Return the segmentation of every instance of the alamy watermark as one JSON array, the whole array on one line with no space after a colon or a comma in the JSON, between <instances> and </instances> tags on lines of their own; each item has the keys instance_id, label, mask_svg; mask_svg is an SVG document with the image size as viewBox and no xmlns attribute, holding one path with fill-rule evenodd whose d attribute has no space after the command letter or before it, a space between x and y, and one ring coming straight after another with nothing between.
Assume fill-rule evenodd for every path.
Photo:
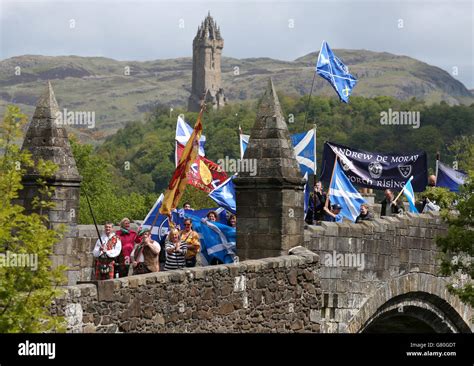
<instances>
[{"instance_id":1,"label":"alamy watermark","mask_svg":"<svg viewBox=\"0 0 474 366\"><path fill-rule=\"evenodd\" d=\"M331 253L324 253L324 265L328 267L348 267L357 268L357 270L362 271L365 269L365 253L337 253L335 250Z\"/></svg>"},{"instance_id":2,"label":"alamy watermark","mask_svg":"<svg viewBox=\"0 0 474 366\"><path fill-rule=\"evenodd\" d=\"M32 271L36 271L38 268L38 255L29 253L15 253L7 250L5 253L0 253L0 267L29 267Z\"/></svg>"},{"instance_id":3,"label":"alamy watermark","mask_svg":"<svg viewBox=\"0 0 474 366\"><path fill-rule=\"evenodd\" d=\"M56 112L55 123L60 126L65 125L87 126L89 129L95 128L95 111L68 111L66 108L62 111Z\"/></svg>"},{"instance_id":4,"label":"alamy watermark","mask_svg":"<svg viewBox=\"0 0 474 366\"><path fill-rule=\"evenodd\" d=\"M225 159L220 159L216 162L222 169L228 173L249 173L249 175L253 177L257 174L257 159L236 159L230 158L226 155Z\"/></svg>"},{"instance_id":5,"label":"alamy watermark","mask_svg":"<svg viewBox=\"0 0 474 366\"><path fill-rule=\"evenodd\" d=\"M380 112L380 121L381 125L412 125L413 129L418 129L420 126L420 111L393 111L389 107L388 111L384 111Z\"/></svg>"}]
</instances>

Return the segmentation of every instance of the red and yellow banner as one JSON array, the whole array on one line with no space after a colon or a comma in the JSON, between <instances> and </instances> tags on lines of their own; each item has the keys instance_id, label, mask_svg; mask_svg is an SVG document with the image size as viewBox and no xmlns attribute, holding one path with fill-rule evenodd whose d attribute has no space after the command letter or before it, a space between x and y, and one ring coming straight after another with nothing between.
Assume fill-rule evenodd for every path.
<instances>
[{"instance_id":1,"label":"red and yellow banner","mask_svg":"<svg viewBox=\"0 0 474 366\"><path fill-rule=\"evenodd\" d=\"M201 109L194 127L193 132L186 145L166 191L159 212L164 215L170 215L173 209L177 207L186 187L187 181L187 175L192 163L194 163L198 154L199 148L199 142L203 129L201 120L203 113L203 109Z\"/></svg>"},{"instance_id":2,"label":"red and yellow banner","mask_svg":"<svg viewBox=\"0 0 474 366\"><path fill-rule=\"evenodd\" d=\"M202 156L198 155L188 171L187 176L187 183L207 193L209 193L228 179L227 175L220 165ZM176 143L177 156L179 160L184 153L185 146L177 142Z\"/></svg>"}]
</instances>

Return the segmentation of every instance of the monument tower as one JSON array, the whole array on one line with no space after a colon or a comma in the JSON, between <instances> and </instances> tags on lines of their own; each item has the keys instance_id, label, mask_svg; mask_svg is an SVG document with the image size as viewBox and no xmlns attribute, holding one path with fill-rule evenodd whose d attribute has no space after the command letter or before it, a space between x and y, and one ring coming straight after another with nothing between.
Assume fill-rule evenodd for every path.
<instances>
[{"instance_id":1,"label":"monument tower","mask_svg":"<svg viewBox=\"0 0 474 366\"><path fill-rule=\"evenodd\" d=\"M209 13L198 29L197 34L193 41L193 59L192 82L192 89L188 104L188 110L194 112L199 111L203 100L207 103L211 103L213 108L216 109L223 107L226 103L226 99L221 84L221 57L224 41L221 36L219 28Z\"/></svg>"}]
</instances>

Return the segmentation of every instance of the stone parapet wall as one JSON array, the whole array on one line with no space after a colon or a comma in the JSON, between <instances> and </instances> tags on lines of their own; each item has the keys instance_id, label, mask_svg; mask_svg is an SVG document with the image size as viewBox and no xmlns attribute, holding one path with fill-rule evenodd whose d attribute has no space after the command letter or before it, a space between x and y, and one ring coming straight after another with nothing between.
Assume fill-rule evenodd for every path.
<instances>
[{"instance_id":1,"label":"stone parapet wall","mask_svg":"<svg viewBox=\"0 0 474 366\"><path fill-rule=\"evenodd\" d=\"M246 261L235 264L193 268L166 272L161 272L65 287L65 295L54 302L51 310L53 314L65 316L68 322L68 332L319 332L321 297L319 274L319 256L301 247L291 255L273 258Z\"/></svg>"},{"instance_id":2,"label":"stone parapet wall","mask_svg":"<svg viewBox=\"0 0 474 366\"><path fill-rule=\"evenodd\" d=\"M314 252L319 254L321 263L322 311L322 332L346 332L346 325L366 300L374 294L377 289L392 278L415 272L438 274L439 266L437 259L439 252L435 241L435 237L446 233L447 227L438 213L427 214L407 214L401 217L391 217L379 218L359 224L322 222L322 226L309 226L305 231L305 247ZM330 260L337 259L339 254L343 256L348 254L364 256L363 266L342 266Z\"/></svg>"}]
</instances>

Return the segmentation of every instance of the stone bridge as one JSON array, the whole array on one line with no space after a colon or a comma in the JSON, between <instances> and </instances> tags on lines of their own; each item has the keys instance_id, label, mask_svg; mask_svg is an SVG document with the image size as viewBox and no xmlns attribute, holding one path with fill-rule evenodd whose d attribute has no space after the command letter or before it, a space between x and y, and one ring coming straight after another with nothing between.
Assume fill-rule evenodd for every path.
<instances>
[{"instance_id":1,"label":"stone bridge","mask_svg":"<svg viewBox=\"0 0 474 366\"><path fill-rule=\"evenodd\" d=\"M329 333L382 332L469 332L473 330L472 319L474 315L472 309L446 290L447 278L439 276L438 253L434 237L445 234L446 227L438 213L428 214L408 214L403 217L389 217L359 224L322 222L322 226L309 226L305 231L304 247L319 254L321 266L320 275L322 294L321 321L321 332ZM346 263L337 262L338 257L341 261L346 259Z\"/></svg>"},{"instance_id":2,"label":"stone bridge","mask_svg":"<svg viewBox=\"0 0 474 366\"><path fill-rule=\"evenodd\" d=\"M238 212L237 247L240 263L149 274L105 281L91 282L93 259L91 254L96 238L95 228L76 224L81 177L76 168L64 127L56 124L53 117L59 109L50 83L39 101L23 147L39 157L59 163L59 169L53 181L57 189L52 200L59 205L48 213L51 226L67 224L70 229L65 239L55 245L52 260L53 266L67 265L68 283L64 297L55 300L51 309L54 314L66 315L70 332L294 332L352 333L361 332L472 332L473 310L446 290L447 279L438 275L436 236L444 234L446 228L438 214L390 217L360 224L346 223L330 223L304 228L303 211L303 180L272 81L261 100L256 120L244 158L258 160L256 176L241 171L235 181ZM27 212L33 209L26 204L37 194L36 172L29 172L24 181L24 188L19 197Z\"/></svg>"},{"instance_id":3,"label":"stone bridge","mask_svg":"<svg viewBox=\"0 0 474 366\"><path fill-rule=\"evenodd\" d=\"M79 284L66 287L66 295L54 303L53 312L67 317L69 332L313 332L319 333L398 332L472 332L473 310L447 291L448 279L438 275L436 236L444 233L446 229L438 213L419 215L409 214L403 217L390 217L360 224L344 223L324 223L320 226L310 226L305 229L304 245L290 249L290 255L245 260L239 263L148 274L112 280ZM91 258L89 252L94 239L85 237L67 242L73 251L68 257L75 263L88 262L82 273L90 273Z\"/></svg>"}]
</instances>

